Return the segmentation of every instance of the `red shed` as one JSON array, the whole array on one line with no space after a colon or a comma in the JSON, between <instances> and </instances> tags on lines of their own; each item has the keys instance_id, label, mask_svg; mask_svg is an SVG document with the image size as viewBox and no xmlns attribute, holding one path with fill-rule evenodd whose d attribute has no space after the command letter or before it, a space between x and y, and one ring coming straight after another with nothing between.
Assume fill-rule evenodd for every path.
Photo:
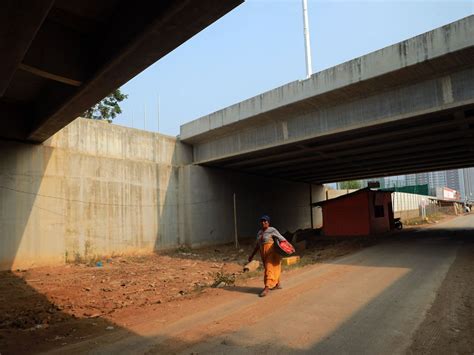
<instances>
[{"instance_id":1,"label":"red shed","mask_svg":"<svg viewBox=\"0 0 474 355\"><path fill-rule=\"evenodd\" d=\"M394 220L391 196L392 192L388 191L379 191L368 188L364 188L348 194L332 199L315 203L312 205L322 207L323 223L323 235L328 236L357 236L377 234L389 231L393 225Z\"/></svg>"}]
</instances>

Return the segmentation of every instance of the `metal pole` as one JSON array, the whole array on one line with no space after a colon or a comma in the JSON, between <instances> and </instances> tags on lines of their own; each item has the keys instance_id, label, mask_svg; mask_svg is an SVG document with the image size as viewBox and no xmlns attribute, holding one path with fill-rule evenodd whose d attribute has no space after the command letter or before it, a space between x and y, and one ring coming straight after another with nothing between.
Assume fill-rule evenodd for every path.
<instances>
[{"instance_id":1,"label":"metal pole","mask_svg":"<svg viewBox=\"0 0 474 355\"><path fill-rule=\"evenodd\" d=\"M235 246L237 248L239 248L238 236L237 223L237 217L236 200L236 195L234 192L233 197L234 215L234 228Z\"/></svg>"},{"instance_id":2,"label":"metal pole","mask_svg":"<svg viewBox=\"0 0 474 355\"><path fill-rule=\"evenodd\" d=\"M303 7L303 11L304 33L305 46L306 54L305 58L306 62L306 71L307 75L306 77L307 79L311 77L312 71L311 49L310 45L309 24L307 8L307 0L303 0L302 3Z\"/></svg>"}]
</instances>

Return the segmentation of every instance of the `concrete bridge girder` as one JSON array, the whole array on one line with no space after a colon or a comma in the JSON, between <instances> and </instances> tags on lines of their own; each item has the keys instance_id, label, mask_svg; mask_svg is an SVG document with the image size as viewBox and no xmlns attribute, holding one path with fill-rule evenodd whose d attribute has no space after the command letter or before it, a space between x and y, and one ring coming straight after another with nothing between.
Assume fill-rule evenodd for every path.
<instances>
[{"instance_id":1,"label":"concrete bridge girder","mask_svg":"<svg viewBox=\"0 0 474 355\"><path fill-rule=\"evenodd\" d=\"M312 183L331 182L350 177L351 171L360 178L472 166L474 155L469 147L473 135L474 99L474 15L456 22L313 75L310 79L286 85L181 126L181 140L193 145L194 163L298 181ZM436 164L431 157L444 157Z\"/></svg>"}]
</instances>

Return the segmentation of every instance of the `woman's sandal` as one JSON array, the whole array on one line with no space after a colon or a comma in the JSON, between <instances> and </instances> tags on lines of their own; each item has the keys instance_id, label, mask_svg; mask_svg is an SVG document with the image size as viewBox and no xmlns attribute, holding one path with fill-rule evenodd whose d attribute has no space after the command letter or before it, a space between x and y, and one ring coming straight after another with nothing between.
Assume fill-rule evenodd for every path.
<instances>
[{"instance_id":1,"label":"woman's sandal","mask_svg":"<svg viewBox=\"0 0 474 355\"><path fill-rule=\"evenodd\" d=\"M268 294L269 290L268 286L267 288L266 286L261 292L259 295L259 297L264 297Z\"/></svg>"}]
</instances>

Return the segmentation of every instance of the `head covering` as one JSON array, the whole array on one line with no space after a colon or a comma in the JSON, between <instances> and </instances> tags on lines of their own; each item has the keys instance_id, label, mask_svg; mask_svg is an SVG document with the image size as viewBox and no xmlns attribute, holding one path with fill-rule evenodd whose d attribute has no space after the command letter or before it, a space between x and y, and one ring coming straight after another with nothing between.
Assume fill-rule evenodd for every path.
<instances>
[{"instance_id":1,"label":"head covering","mask_svg":"<svg viewBox=\"0 0 474 355\"><path fill-rule=\"evenodd\" d=\"M261 221L264 220L268 222L270 222L270 217L267 215L262 215L259 220Z\"/></svg>"}]
</instances>

